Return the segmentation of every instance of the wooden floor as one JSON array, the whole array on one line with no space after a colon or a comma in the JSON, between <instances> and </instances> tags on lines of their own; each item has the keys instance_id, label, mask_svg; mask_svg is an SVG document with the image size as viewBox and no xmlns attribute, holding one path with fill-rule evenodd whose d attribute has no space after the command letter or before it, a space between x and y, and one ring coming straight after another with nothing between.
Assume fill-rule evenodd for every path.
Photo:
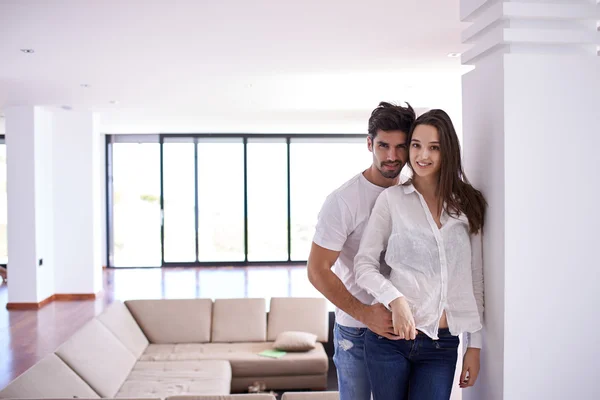
<instances>
[{"instance_id":1,"label":"wooden floor","mask_svg":"<svg viewBox=\"0 0 600 400\"><path fill-rule=\"evenodd\" d=\"M101 297L95 300L53 302L36 311L6 311L8 296L7 284L0 284L0 389L5 387L8 383L58 347L85 323L100 313L114 300L174 298L226 298L259 297L265 298L276 297L309 297L320 296L308 281L305 267L282 267L202 268L124 269L120 270L108 269L104 271L104 291Z\"/></svg>"}]
</instances>

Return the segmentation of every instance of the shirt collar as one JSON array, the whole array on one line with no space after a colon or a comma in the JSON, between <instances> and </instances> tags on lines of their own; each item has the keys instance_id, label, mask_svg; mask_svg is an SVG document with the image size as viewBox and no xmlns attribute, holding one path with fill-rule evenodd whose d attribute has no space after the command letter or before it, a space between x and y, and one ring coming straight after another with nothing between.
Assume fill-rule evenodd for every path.
<instances>
[{"instance_id":1,"label":"shirt collar","mask_svg":"<svg viewBox=\"0 0 600 400\"><path fill-rule=\"evenodd\" d=\"M405 183L401 184L402 188L403 186L404 192L405 194L409 194L415 192L416 190L414 186L410 180Z\"/></svg>"}]
</instances>

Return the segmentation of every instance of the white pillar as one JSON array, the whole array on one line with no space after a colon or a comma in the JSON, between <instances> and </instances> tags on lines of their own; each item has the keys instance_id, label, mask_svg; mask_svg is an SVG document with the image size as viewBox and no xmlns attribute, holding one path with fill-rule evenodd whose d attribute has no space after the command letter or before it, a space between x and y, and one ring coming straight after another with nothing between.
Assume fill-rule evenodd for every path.
<instances>
[{"instance_id":1,"label":"white pillar","mask_svg":"<svg viewBox=\"0 0 600 400\"><path fill-rule=\"evenodd\" d=\"M102 192L102 158L97 118L90 112L52 111L39 107L14 107L6 110L7 181L8 203L8 244L9 306L24 303L33 306L56 294L81 294L88 298L92 297L102 290Z\"/></svg>"},{"instance_id":2,"label":"white pillar","mask_svg":"<svg viewBox=\"0 0 600 400\"><path fill-rule=\"evenodd\" d=\"M461 18L472 23L463 33L463 40L473 47L463 55L463 62L476 68L463 77L463 121L465 169L471 181L484 192L489 203L484 239L485 277L485 340L480 378L475 388L464 391L463 399L600 399L598 376L600 369L600 309L596 294L600 280L600 261L597 242L600 217L597 204L600 192L600 60L598 56L599 34L596 26L600 15L597 0L539 0L533 1L461 0Z\"/></svg>"},{"instance_id":3,"label":"white pillar","mask_svg":"<svg viewBox=\"0 0 600 400\"><path fill-rule=\"evenodd\" d=\"M54 294L54 264L52 176L52 114L41 107L12 107L5 111L6 123L7 171L8 217L8 273L9 277L8 296L8 303L39 303Z\"/></svg>"},{"instance_id":4,"label":"white pillar","mask_svg":"<svg viewBox=\"0 0 600 400\"><path fill-rule=\"evenodd\" d=\"M82 294L89 295L96 294L102 290L102 228L101 207L102 203L101 184L101 167L99 135L97 131L98 121L92 113L59 110L54 114L54 178L55 228L56 294Z\"/></svg>"}]
</instances>

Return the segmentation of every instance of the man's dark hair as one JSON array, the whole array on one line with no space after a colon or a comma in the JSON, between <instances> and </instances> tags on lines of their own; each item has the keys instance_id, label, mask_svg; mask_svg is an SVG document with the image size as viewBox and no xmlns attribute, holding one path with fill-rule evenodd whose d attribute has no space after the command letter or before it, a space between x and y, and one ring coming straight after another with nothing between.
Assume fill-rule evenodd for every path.
<instances>
[{"instance_id":1,"label":"man's dark hair","mask_svg":"<svg viewBox=\"0 0 600 400\"><path fill-rule=\"evenodd\" d=\"M368 128L368 133L371 138L374 138L377 134L378 130L389 131L399 130L407 134L409 133L416 118L415 110L407 103L407 107L403 107L386 102L380 102L377 108L373 110L369 119Z\"/></svg>"}]
</instances>

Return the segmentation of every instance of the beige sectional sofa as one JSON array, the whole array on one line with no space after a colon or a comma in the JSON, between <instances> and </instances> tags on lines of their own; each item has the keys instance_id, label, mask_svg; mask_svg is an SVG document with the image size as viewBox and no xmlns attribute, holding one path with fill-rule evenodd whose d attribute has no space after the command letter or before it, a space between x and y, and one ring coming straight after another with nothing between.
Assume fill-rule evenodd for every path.
<instances>
[{"instance_id":1,"label":"beige sectional sofa","mask_svg":"<svg viewBox=\"0 0 600 400\"><path fill-rule=\"evenodd\" d=\"M133 300L114 303L100 315L92 319L56 350L17 378L0 392L0 398L164 398L181 395L210 395L222 400L232 392L245 392L254 381L265 382L268 389L281 390L308 389L325 389L329 361L322 344L328 341L328 316L326 300L317 298L272 298L268 315L265 299L241 299ZM301 331L317 335L316 347L308 352L288 353L278 360L257 355L263 350L271 349L278 334L285 331Z\"/></svg>"},{"instance_id":2,"label":"beige sectional sofa","mask_svg":"<svg viewBox=\"0 0 600 400\"><path fill-rule=\"evenodd\" d=\"M277 400L275 396L270 394L235 394L231 395L202 395L196 396L192 395L172 396L166 398L165 400ZM339 392L328 391L330 392L287 392L282 395L281 400L339 400ZM137 398L134 400L163 400L159 398ZM79 400L94 400L94 398L79 398ZM45 398L31 398L28 400L42 400ZM72 400L72 398L65 398L63 399L53 399L56 400ZM108 400L124 400L122 399L105 399Z\"/></svg>"}]
</instances>

